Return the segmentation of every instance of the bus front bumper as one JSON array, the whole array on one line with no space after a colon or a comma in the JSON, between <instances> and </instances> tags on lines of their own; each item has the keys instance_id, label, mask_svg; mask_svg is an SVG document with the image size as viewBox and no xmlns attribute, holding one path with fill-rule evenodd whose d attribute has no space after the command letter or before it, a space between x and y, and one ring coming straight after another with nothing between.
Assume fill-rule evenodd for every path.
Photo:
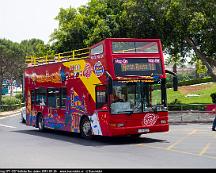
<instances>
[{"instance_id":1,"label":"bus front bumper","mask_svg":"<svg viewBox=\"0 0 216 173\"><path fill-rule=\"evenodd\" d=\"M142 134L158 132L165 132L169 131L169 124L160 124L158 125L150 126L146 127L142 126L128 127L110 127L110 132L109 136L125 136L138 134Z\"/></svg>"}]
</instances>

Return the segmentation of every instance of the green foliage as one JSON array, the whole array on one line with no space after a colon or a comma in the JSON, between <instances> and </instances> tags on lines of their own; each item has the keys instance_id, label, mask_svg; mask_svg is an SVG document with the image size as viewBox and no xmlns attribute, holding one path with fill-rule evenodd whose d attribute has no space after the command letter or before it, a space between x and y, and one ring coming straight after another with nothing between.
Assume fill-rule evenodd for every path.
<instances>
[{"instance_id":1,"label":"green foliage","mask_svg":"<svg viewBox=\"0 0 216 173\"><path fill-rule=\"evenodd\" d=\"M211 77L207 77L205 78L201 78L189 80L181 80L179 83L178 81L178 86L185 86L197 84L211 82L213 81ZM171 88L172 86L172 80L170 79L167 84L167 88Z\"/></svg>"},{"instance_id":2,"label":"green foliage","mask_svg":"<svg viewBox=\"0 0 216 173\"><path fill-rule=\"evenodd\" d=\"M171 104L169 105L182 104L180 100L176 99L168 104Z\"/></svg>"},{"instance_id":3,"label":"green foliage","mask_svg":"<svg viewBox=\"0 0 216 173\"><path fill-rule=\"evenodd\" d=\"M17 104L21 104L21 103L20 99L15 98L17 97L12 97L6 96L8 97L4 97L2 100L3 105L10 105Z\"/></svg>"},{"instance_id":4,"label":"green foliage","mask_svg":"<svg viewBox=\"0 0 216 173\"><path fill-rule=\"evenodd\" d=\"M12 41L4 39L0 39L0 106L1 104L2 94L1 89L2 91L2 84L4 79L8 79L12 80L16 79L17 81L21 81L24 67L24 51L21 47L20 44L12 42Z\"/></svg>"},{"instance_id":5,"label":"green foliage","mask_svg":"<svg viewBox=\"0 0 216 173\"><path fill-rule=\"evenodd\" d=\"M54 52L49 45L44 44L44 42L42 40L33 38L34 39L26 40L21 41L20 45L23 50L24 51L26 56L41 56L53 54Z\"/></svg>"},{"instance_id":6,"label":"green foliage","mask_svg":"<svg viewBox=\"0 0 216 173\"><path fill-rule=\"evenodd\" d=\"M10 97L6 96L8 97L3 97L2 102L1 108L2 107L1 109L4 111L14 110L20 107L21 105L21 100L14 97Z\"/></svg>"},{"instance_id":7,"label":"green foliage","mask_svg":"<svg viewBox=\"0 0 216 173\"><path fill-rule=\"evenodd\" d=\"M15 96L15 98L20 100L22 103L23 98L23 94L21 93L17 93Z\"/></svg>"},{"instance_id":8,"label":"green foliage","mask_svg":"<svg viewBox=\"0 0 216 173\"><path fill-rule=\"evenodd\" d=\"M207 78L196 79L183 81L181 82L179 82L179 86L185 86L197 84L209 82L212 82L212 78L211 77L207 77Z\"/></svg>"},{"instance_id":9,"label":"green foliage","mask_svg":"<svg viewBox=\"0 0 216 173\"><path fill-rule=\"evenodd\" d=\"M121 37L144 38L160 38L163 44L163 48L165 52L171 55L170 62L174 62L176 64L184 62L186 57L192 49L206 66L210 75L216 80L216 75L212 69L216 55L216 44L214 44L216 39L215 28L216 15L215 14L216 5L215 0L198 0L194 1L190 0L153 0L99 0L90 0L88 4L77 9L73 8L61 9L56 19L59 23L58 27L51 36L51 40L54 48L57 52L61 52L84 47L89 46L100 41L105 38L110 37Z\"/></svg>"},{"instance_id":10,"label":"green foliage","mask_svg":"<svg viewBox=\"0 0 216 173\"><path fill-rule=\"evenodd\" d=\"M171 104L168 106L168 110L171 111L179 111L194 110L205 111L206 106L204 105L206 104Z\"/></svg>"},{"instance_id":11,"label":"green foliage","mask_svg":"<svg viewBox=\"0 0 216 173\"><path fill-rule=\"evenodd\" d=\"M124 29L120 19L121 17L122 6L123 0L91 0L86 6L82 6L77 9L71 7L66 9L61 8L59 13L56 19L59 23L59 27L52 33L51 37L51 41L53 44L54 49L58 52L68 51L85 47L89 46L100 41L105 38L110 37L125 37L123 33Z\"/></svg>"},{"instance_id":12,"label":"green foliage","mask_svg":"<svg viewBox=\"0 0 216 173\"><path fill-rule=\"evenodd\" d=\"M210 95L212 99L212 102L215 103L216 103L216 92L215 92Z\"/></svg>"},{"instance_id":13,"label":"green foliage","mask_svg":"<svg viewBox=\"0 0 216 173\"><path fill-rule=\"evenodd\" d=\"M207 73L207 69L205 65L204 66L201 60L197 60L196 63L196 72L198 75L199 76L203 74Z\"/></svg>"}]
</instances>

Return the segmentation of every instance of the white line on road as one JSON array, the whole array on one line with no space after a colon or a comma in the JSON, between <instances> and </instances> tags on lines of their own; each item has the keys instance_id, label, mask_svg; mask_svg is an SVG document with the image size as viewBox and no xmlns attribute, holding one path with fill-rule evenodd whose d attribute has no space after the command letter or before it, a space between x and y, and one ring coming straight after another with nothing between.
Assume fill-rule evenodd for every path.
<instances>
[{"instance_id":1,"label":"white line on road","mask_svg":"<svg viewBox=\"0 0 216 173\"><path fill-rule=\"evenodd\" d=\"M9 128L13 128L13 129L18 127L10 126L8 125L0 124L0 126Z\"/></svg>"},{"instance_id":2,"label":"white line on road","mask_svg":"<svg viewBox=\"0 0 216 173\"><path fill-rule=\"evenodd\" d=\"M9 116L0 117L0 121L2 119L11 118L9 117L14 117L20 114L21 113L17 113Z\"/></svg>"}]
</instances>

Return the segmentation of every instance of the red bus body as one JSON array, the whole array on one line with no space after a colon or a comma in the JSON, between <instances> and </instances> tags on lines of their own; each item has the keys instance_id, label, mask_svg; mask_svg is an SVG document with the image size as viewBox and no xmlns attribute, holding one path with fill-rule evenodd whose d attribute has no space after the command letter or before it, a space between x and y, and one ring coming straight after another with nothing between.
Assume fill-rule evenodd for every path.
<instances>
[{"instance_id":1,"label":"red bus body","mask_svg":"<svg viewBox=\"0 0 216 173\"><path fill-rule=\"evenodd\" d=\"M91 47L87 58L82 58L56 62L49 62L42 64L33 65L26 68L25 75L26 117L26 124L30 126L38 127L38 116L42 114L44 121L44 126L47 128L71 132L75 132L80 133L80 125L83 118L90 119L92 135L111 136L120 136L133 135L156 132L165 132L169 130L168 117L168 112L166 108L166 89L161 83L166 79L163 54L160 39L143 39L121 38L108 38L98 43ZM127 97L127 101L112 102L112 93L114 89L119 91L120 95ZM155 108L153 103L159 91L158 95L163 104L157 104ZM147 51L154 43L157 47L156 50ZM155 74L149 74L148 69L149 67ZM136 44L138 45L133 49L129 49ZM156 67L161 72L156 72ZM153 91L154 86L159 86ZM137 53L134 49L138 49ZM140 102L141 106L137 106ZM112 81L110 85L109 80ZM148 93L146 97L145 92Z\"/></svg>"}]
</instances>

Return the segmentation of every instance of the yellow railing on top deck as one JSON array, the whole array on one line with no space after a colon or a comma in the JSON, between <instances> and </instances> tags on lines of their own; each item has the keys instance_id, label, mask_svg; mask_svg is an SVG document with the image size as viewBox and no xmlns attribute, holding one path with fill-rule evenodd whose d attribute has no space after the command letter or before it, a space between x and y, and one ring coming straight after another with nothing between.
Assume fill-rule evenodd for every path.
<instances>
[{"instance_id":1,"label":"yellow railing on top deck","mask_svg":"<svg viewBox=\"0 0 216 173\"><path fill-rule=\"evenodd\" d=\"M25 60L25 62L28 66L35 66L44 64L48 64L58 62L70 61L75 60L88 58L90 53L89 48L82 48L84 49L80 49L66 52L60 53L53 55L48 55L40 57L32 56L27 56Z\"/></svg>"}]
</instances>

